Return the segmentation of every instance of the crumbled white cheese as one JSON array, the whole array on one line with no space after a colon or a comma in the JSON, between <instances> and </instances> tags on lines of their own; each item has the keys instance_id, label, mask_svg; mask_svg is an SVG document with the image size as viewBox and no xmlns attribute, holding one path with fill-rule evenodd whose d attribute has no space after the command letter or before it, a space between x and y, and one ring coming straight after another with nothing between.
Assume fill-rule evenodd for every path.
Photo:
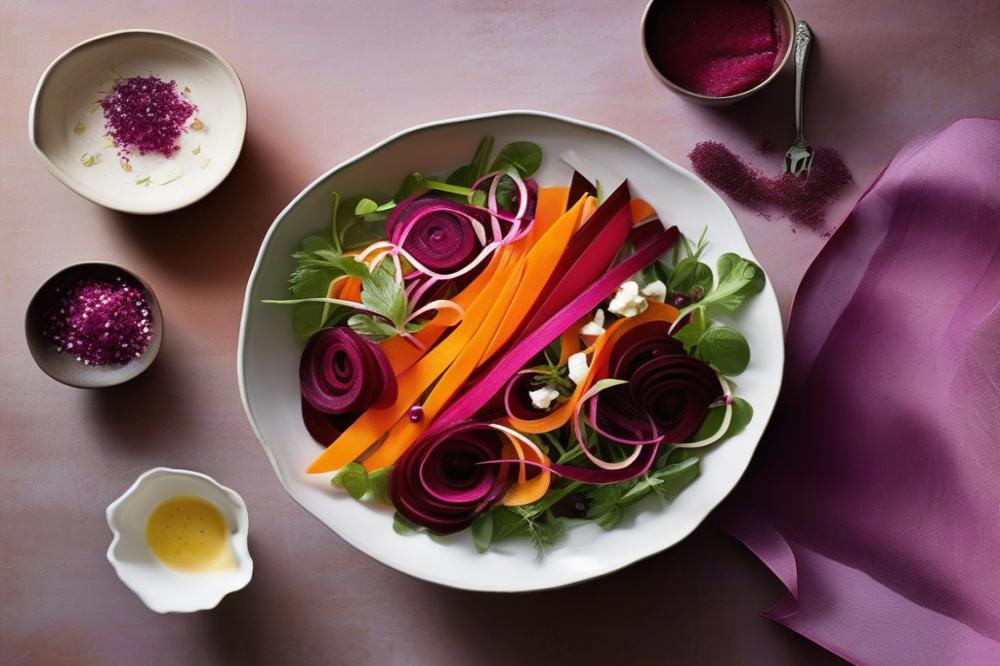
<instances>
[{"instance_id":1,"label":"crumbled white cheese","mask_svg":"<svg viewBox=\"0 0 1000 666\"><path fill-rule=\"evenodd\" d=\"M568 357L568 376L575 384L579 384L585 380L589 372L589 367L585 352L577 352Z\"/></svg>"},{"instance_id":2,"label":"crumbled white cheese","mask_svg":"<svg viewBox=\"0 0 1000 666\"><path fill-rule=\"evenodd\" d=\"M639 285L634 281L627 281L621 285L610 302L608 310L613 313L623 317L632 317L644 311L648 306L644 297L639 294Z\"/></svg>"},{"instance_id":3,"label":"crumbled white cheese","mask_svg":"<svg viewBox=\"0 0 1000 666\"><path fill-rule=\"evenodd\" d=\"M529 396L534 407L543 410L547 410L555 399L559 397L559 392L553 388L547 387L543 387L533 391L529 391Z\"/></svg>"},{"instance_id":4,"label":"crumbled white cheese","mask_svg":"<svg viewBox=\"0 0 1000 666\"><path fill-rule=\"evenodd\" d=\"M604 325L605 321L605 315L602 309L598 309L595 313L592 321L584 325L580 330L580 334L586 336L601 336L605 331Z\"/></svg>"},{"instance_id":5,"label":"crumbled white cheese","mask_svg":"<svg viewBox=\"0 0 1000 666\"><path fill-rule=\"evenodd\" d=\"M665 284L661 280L657 280L650 283L641 289L641 294L651 300L662 303L665 301L667 289Z\"/></svg>"}]
</instances>

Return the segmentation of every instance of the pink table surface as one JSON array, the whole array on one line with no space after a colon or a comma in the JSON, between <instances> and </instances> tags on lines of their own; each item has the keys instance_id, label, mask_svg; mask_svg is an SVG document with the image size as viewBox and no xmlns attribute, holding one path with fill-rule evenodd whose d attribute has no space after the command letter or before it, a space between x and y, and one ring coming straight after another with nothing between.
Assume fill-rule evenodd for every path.
<instances>
[{"instance_id":1,"label":"pink table surface","mask_svg":"<svg viewBox=\"0 0 1000 666\"><path fill-rule=\"evenodd\" d=\"M260 239L275 215L313 177L392 132L429 120L506 108L535 108L579 117L628 132L682 165L693 143L711 137L748 151L765 138L782 149L791 137L791 72L765 93L727 110L685 104L656 82L643 62L637 34L644 2L497 2L205 2L19 2L0 1L0 211L0 539L0 664L222 663L461 663L663 661L682 663L821 663L835 660L819 648L761 617L759 611L781 597L781 589L748 552L708 523L680 546L617 574L574 588L542 594L494 596L448 590L408 578L353 550L297 506L282 490L244 418L235 380L235 347L244 285ZM163 28L212 45L230 59L243 78L251 111L245 150L231 177L208 199L181 212L156 218L134 218L95 207L61 186L35 159L24 134L28 101L41 70L63 49L94 34L127 27ZM964 114L999 114L1000 4L995 0L887 0L883 2L798 0L793 9L811 23L819 41L813 53L807 123L814 144L839 147L857 182L830 212L831 228L905 140ZM255 573L249 588L229 597L214 612L183 616L154 615L118 582L104 555L110 537L103 509L143 471L158 464L198 469L237 489L249 504ZM167 316L167 336L160 358L146 375L122 388L86 393L55 384L34 367L23 341L22 310L39 283L64 265L87 259L111 260L133 268L155 287ZM823 234L736 208L735 212L786 309L801 275L823 242Z\"/></svg>"}]
</instances>

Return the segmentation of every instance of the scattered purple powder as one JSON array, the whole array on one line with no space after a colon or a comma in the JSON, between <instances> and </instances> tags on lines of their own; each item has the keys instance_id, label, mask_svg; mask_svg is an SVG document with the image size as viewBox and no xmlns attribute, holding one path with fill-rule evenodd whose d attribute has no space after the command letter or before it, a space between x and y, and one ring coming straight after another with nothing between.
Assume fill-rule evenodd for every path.
<instances>
[{"instance_id":1,"label":"scattered purple powder","mask_svg":"<svg viewBox=\"0 0 1000 666\"><path fill-rule=\"evenodd\" d=\"M773 177L766 176L758 169L751 166L721 143L708 141L698 143L688 156L696 173L734 200L763 214L770 209L776 209L795 222L817 225L822 224L827 206L853 178L837 152L833 149L815 148L812 166L807 179L803 180L786 173Z\"/></svg>"},{"instance_id":2,"label":"scattered purple powder","mask_svg":"<svg viewBox=\"0 0 1000 666\"><path fill-rule=\"evenodd\" d=\"M128 162L129 149L136 149L143 155L154 151L168 157L179 149L178 140L188 120L198 109L178 91L176 81L167 82L155 76L143 77L138 76L119 80L112 89L100 102L105 118L105 126L119 150L119 157Z\"/></svg>"},{"instance_id":3,"label":"scattered purple powder","mask_svg":"<svg viewBox=\"0 0 1000 666\"><path fill-rule=\"evenodd\" d=\"M69 288L56 287L57 298L47 317L47 325L42 334L55 345L57 351L70 353L84 365L126 364L145 353L152 337L154 324L143 290L118 278L115 282L90 279L81 281Z\"/></svg>"}]
</instances>

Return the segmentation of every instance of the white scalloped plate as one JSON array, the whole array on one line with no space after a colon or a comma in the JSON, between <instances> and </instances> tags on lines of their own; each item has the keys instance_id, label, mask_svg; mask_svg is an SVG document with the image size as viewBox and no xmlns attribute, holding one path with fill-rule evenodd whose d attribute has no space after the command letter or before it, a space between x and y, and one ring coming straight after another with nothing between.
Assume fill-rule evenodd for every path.
<instances>
[{"instance_id":1,"label":"white scalloped plate","mask_svg":"<svg viewBox=\"0 0 1000 666\"><path fill-rule=\"evenodd\" d=\"M706 260L711 263L725 251L752 258L752 253L734 217L723 201L693 174L666 160L641 143L614 130L555 115L531 111L509 111L436 122L401 132L318 177L279 214L266 236L249 279L241 327L238 354L239 383L246 412L284 487L303 507L356 548L395 569L432 582L463 589L514 592L566 586L611 572L675 545L693 531L736 484L744 472L773 409L779 390L784 358L782 325L776 297L770 285L739 312L733 323L745 334L753 352L750 368L738 378L738 393L754 406L755 416L744 432L702 453L702 472L668 507L653 496L633 508L619 527L607 533L591 523L570 528L566 539L539 560L528 542L502 542L483 555L476 553L467 532L440 539L395 534L390 511L359 503L331 489L328 475L308 475L303 471L320 451L301 423L298 377L299 347L292 334L290 309L260 303L261 299L285 297L292 254L303 237L327 227L330 191L352 195L382 190L390 193L409 172L444 173L468 161L482 135L493 134L498 146L513 140L531 140L542 146L546 157L537 178L542 185L566 185L572 171L558 156L572 150L593 176L612 188L626 175L635 194L651 203L667 225L677 225L685 235L697 237L708 225Z\"/></svg>"}]
</instances>

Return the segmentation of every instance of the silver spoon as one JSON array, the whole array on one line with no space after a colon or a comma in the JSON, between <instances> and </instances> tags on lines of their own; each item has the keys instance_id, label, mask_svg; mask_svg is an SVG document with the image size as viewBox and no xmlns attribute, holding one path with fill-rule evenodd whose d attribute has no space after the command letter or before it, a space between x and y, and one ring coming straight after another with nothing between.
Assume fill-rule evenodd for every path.
<instances>
[{"instance_id":1,"label":"silver spoon","mask_svg":"<svg viewBox=\"0 0 1000 666\"><path fill-rule=\"evenodd\" d=\"M799 20L796 25L794 40L794 56L796 83L795 90L795 107L797 136L795 141L785 154L785 171L794 175L807 177L812 164L813 150L804 135L804 77L808 55L812 38L811 30L806 22Z\"/></svg>"}]
</instances>

